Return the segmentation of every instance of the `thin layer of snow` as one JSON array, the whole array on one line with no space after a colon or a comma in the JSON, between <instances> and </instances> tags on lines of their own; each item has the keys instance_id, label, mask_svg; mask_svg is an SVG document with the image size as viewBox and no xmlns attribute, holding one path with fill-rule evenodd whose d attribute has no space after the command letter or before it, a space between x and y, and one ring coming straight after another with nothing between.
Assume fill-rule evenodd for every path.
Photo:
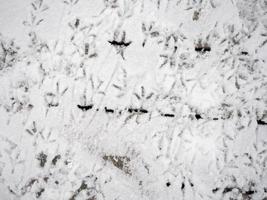
<instances>
[{"instance_id":1,"label":"thin layer of snow","mask_svg":"<svg viewBox=\"0 0 267 200\"><path fill-rule=\"evenodd\" d=\"M11 0L1 1L0 8L0 155L0 194L2 200L17 199L73 200L84 199L93 200L156 199L213 200L218 199L267 200L267 70L266 66L267 38L267 4L265 0L105 0L29 0L25 1Z\"/></svg>"}]
</instances>

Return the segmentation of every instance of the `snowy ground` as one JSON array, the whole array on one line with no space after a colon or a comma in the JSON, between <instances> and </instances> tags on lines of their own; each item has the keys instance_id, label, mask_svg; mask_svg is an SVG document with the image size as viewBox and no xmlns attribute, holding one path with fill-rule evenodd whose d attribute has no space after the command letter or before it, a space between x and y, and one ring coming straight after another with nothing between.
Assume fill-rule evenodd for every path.
<instances>
[{"instance_id":1,"label":"snowy ground","mask_svg":"<svg viewBox=\"0 0 267 200\"><path fill-rule=\"evenodd\" d=\"M267 0L34 0L0 0L0 187L0 200L18 199L27 200L37 199L52 200L198 200L267 200L267 9Z\"/></svg>"}]
</instances>

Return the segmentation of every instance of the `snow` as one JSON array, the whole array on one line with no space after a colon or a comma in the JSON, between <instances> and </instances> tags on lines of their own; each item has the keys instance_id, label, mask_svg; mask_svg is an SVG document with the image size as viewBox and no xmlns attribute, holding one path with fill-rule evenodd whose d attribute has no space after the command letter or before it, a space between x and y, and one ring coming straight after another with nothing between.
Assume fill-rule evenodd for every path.
<instances>
[{"instance_id":1,"label":"snow","mask_svg":"<svg viewBox=\"0 0 267 200\"><path fill-rule=\"evenodd\" d=\"M267 4L265 0L72 0L30 0L24 1L14 0L6 1L2 0L0 6L0 179L0 195L3 200L15 199L76 200L81 199L94 200L155 199L214 200L218 199L267 200L267 70L266 66L267 36Z\"/></svg>"}]
</instances>

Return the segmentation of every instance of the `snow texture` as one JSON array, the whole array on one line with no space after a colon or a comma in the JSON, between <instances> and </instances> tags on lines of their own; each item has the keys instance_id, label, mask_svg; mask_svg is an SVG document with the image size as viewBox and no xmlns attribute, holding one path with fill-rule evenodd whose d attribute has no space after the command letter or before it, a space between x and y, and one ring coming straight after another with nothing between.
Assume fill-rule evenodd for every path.
<instances>
[{"instance_id":1,"label":"snow texture","mask_svg":"<svg viewBox=\"0 0 267 200\"><path fill-rule=\"evenodd\" d=\"M127 200L267 200L267 8L267 0L0 0L0 187L0 200Z\"/></svg>"}]
</instances>

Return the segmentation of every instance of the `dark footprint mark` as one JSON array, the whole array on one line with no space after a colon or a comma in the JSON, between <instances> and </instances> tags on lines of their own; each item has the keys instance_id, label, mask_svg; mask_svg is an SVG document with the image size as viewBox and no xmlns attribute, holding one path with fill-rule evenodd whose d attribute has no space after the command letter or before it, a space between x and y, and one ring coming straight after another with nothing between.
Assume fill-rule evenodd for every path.
<instances>
[{"instance_id":1,"label":"dark footprint mark","mask_svg":"<svg viewBox=\"0 0 267 200\"><path fill-rule=\"evenodd\" d=\"M39 198L45 190L46 189L42 188L37 192L36 193L36 198Z\"/></svg>"},{"instance_id":2,"label":"dark footprint mark","mask_svg":"<svg viewBox=\"0 0 267 200\"><path fill-rule=\"evenodd\" d=\"M200 52L205 52L203 53L207 52L210 52L211 50L212 49L208 46L196 46L195 49L195 51Z\"/></svg>"},{"instance_id":3,"label":"dark footprint mark","mask_svg":"<svg viewBox=\"0 0 267 200\"><path fill-rule=\"evenodd\" d=\"M114 110L113 109L109 109L106 107L104 108L106 113L114 113Z\"/></svg>"},{"instance_id":4,"label":"dark footprint mark","mask_svg":"<svg viewBox=\"0 0 267 200\"><path fill-rule=\"evenodd\" d=\"M201 115L199 114L195 114L195 117L197 120L202 119Z\"/></svg>"},{"instance_id":5,"label":"dark footprint mark","mask_svg":"<svg viewBox=\"0 0 267 200\"><path fill-rule=\"evenodd\" d=\"M55 156L52 160L52 164L55 165L56 165L57 161L61 158L61 154L60 156L59 154Z\"/></svg>"},{"instance_id":6,"label":"dark footprint mark","mask_svg":"<svg viewBox=\"0 0 267 200\"><path fill-rule=\"evenodd\" d=\"M165 117L169 117L172 118L176 116L174 114L164 113L166 114L161 114L161 116Z\"/></svg>"},{"instance_id":7,"label":"dark footprint mark","mask_svg":"<svg viewBox=\"0 0 267 200\"><path fill-rule=\"evenodd\" d=\"M44 167L47 161L47 155L42 152L40 153L39 154L37 158L37 161L38 159L40 163L38 164L42 167Z\"/></svg>"},{"instance_id":8,"label":"dark footprint mark","mask_svg":"<svg viewBox=\"0 0 267 200\"><path fill-rule=\"evenodd\" d=\"M121 47L128 47L132 42L131 41L129 42L120 41L112 40L113 41L108 41L111 45Z\"/></svg>"},{"instance_id":9,"label":"dark footprint mark","mask_svg":"<svg viewBox=\"0 0 267 200\"><path fill-rule=\"evenodd\" d=\"M83 111L85 111L89 110L93 108L93 104L89 104L91 105L87 105L81 106L83 105L77 105L77 107Z\"/></svg>"},{"instance_id":10,"label":"dark footprint mark","mask_svg":"<svg viewBox=\"0 0 267 200\"><path fill-rule=\"evenodd\" d=\"M88 189L88 185L84 182L86 181L82 181L81 185L80 186L74 193L69 200L75 200L76 198L79 194L81 192L84 190L87 190Z\"/></svg>"},{"instance_id":11,"label":"dark footprint mark","mask_svg":"<svg viewBox=\"0 0 267 200\"><path fill-rule=\"evenodd\" d=\"M248 52L244 51L242 51L241 54L244 55L248 55Z\"/></svg>"},{"instance_id":12,"label":"dark footprint mark","mask_svg":"<svg viewBox=\"0 0 267 200\"><path fill-rule=\"evenodd\" d=\"M267 122L265 122L261 120L257 120L257 124L260 125L267 125Z\"/></svg>"}]
</instances>

